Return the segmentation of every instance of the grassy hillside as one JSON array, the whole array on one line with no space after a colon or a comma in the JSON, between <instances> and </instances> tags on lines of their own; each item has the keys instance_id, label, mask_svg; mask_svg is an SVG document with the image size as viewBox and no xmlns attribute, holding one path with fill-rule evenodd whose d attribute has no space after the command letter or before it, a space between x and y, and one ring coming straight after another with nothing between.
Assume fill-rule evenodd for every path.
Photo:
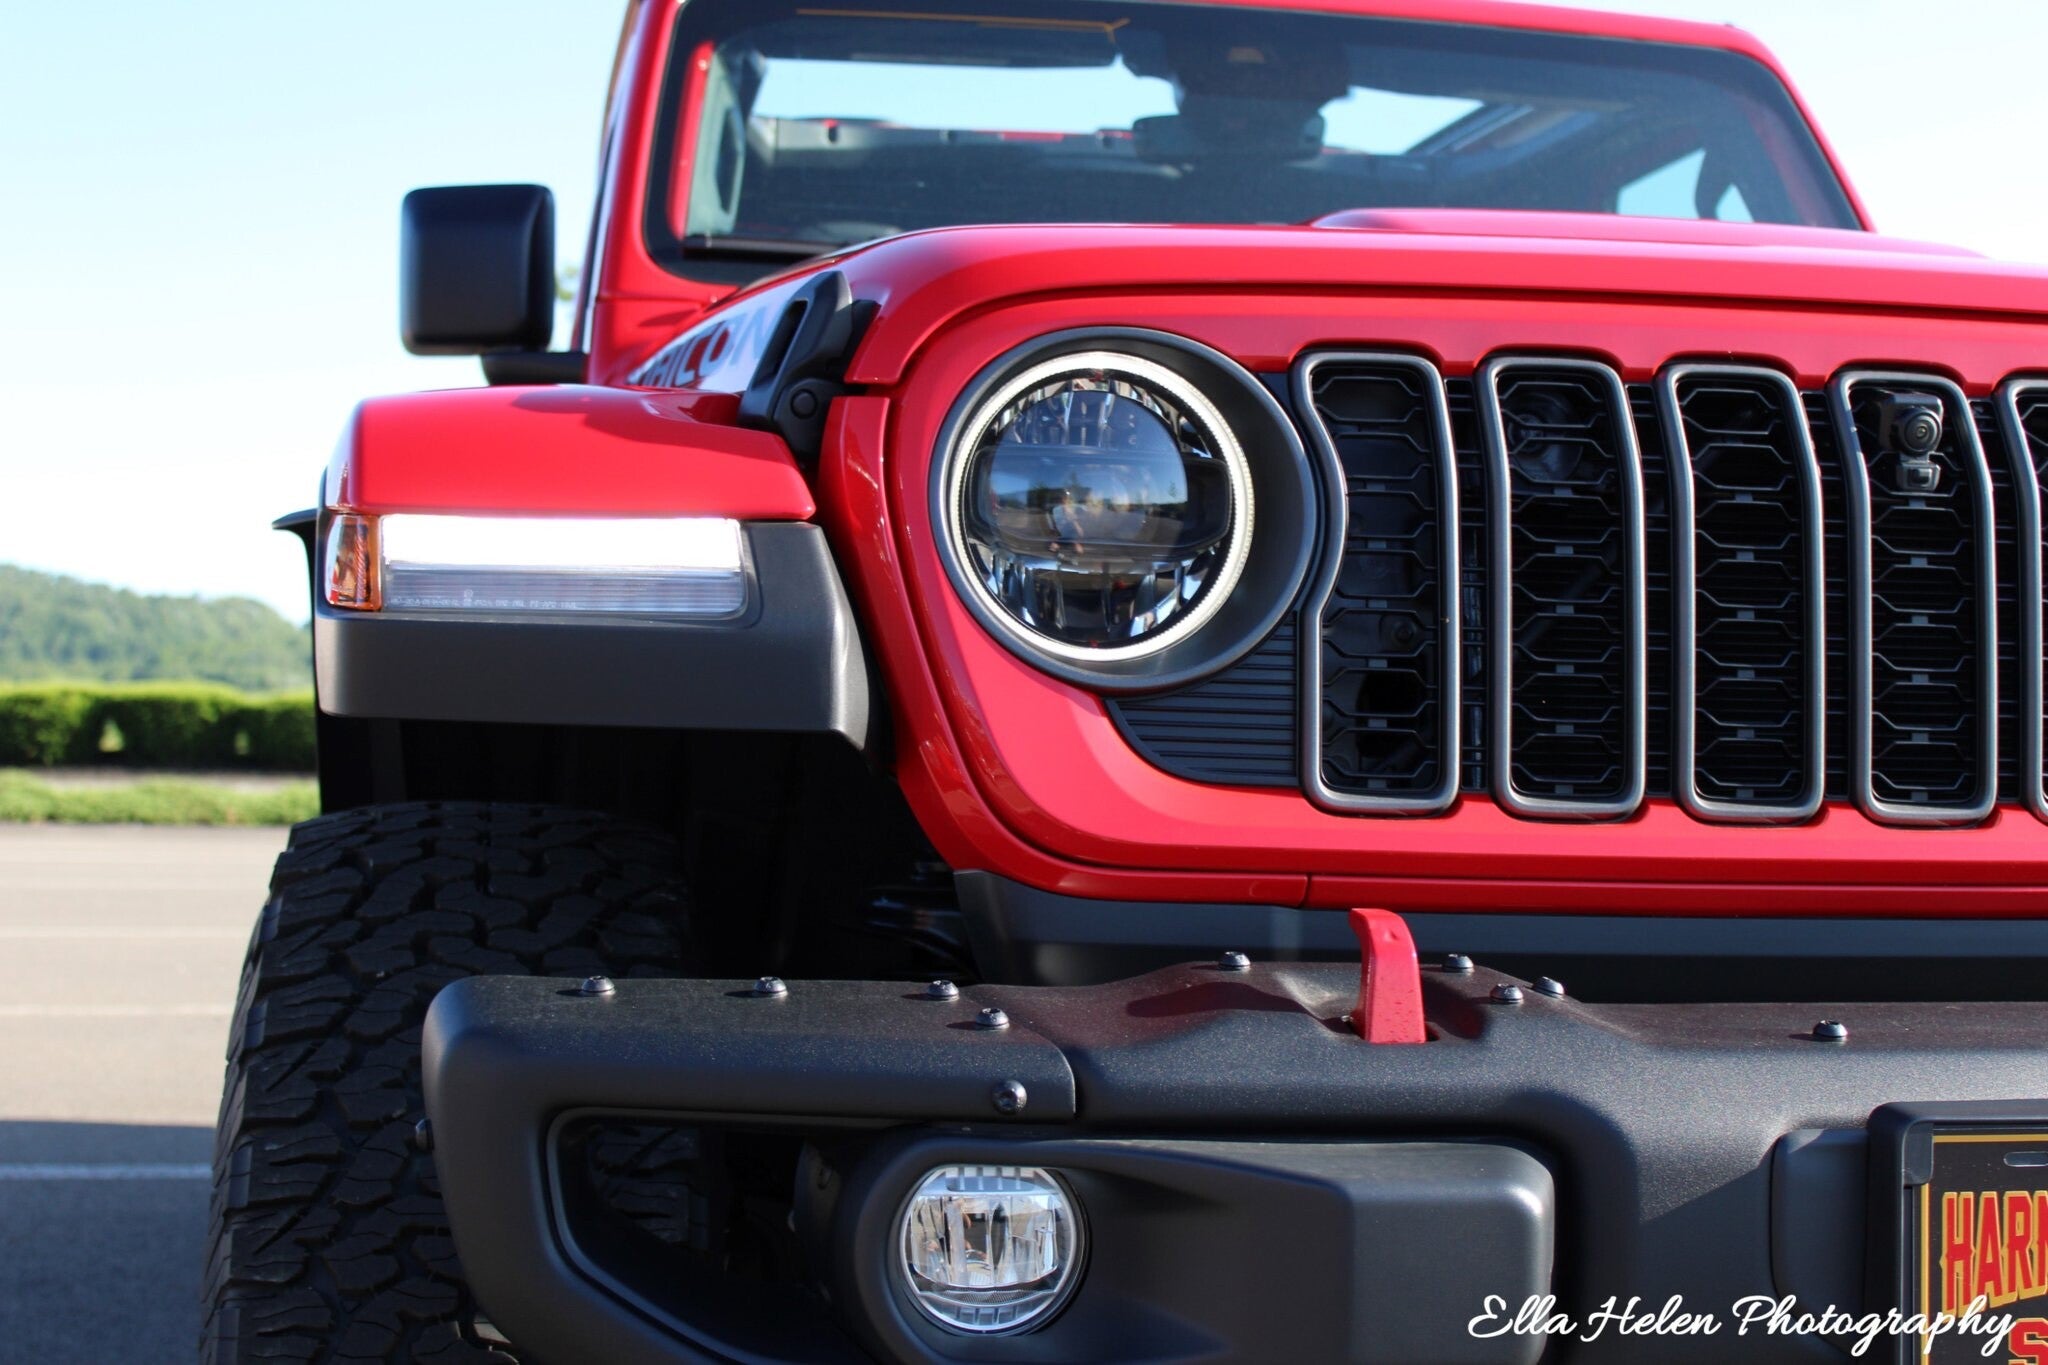
<instances>
[{"instance_id":1,"label":"grassy hillside","mask_svg":"<svg viewBox=\"0 0 2048 1365\"><path fill-rule=\"evenodd\" d=\"M310 646L307 630L289 623L271 607L251 599L212 599L147 595L0 564L0 683L56 679L94 681L204 680L255 691L299 689L310 685Z\"/></svg>"}]
</instances>

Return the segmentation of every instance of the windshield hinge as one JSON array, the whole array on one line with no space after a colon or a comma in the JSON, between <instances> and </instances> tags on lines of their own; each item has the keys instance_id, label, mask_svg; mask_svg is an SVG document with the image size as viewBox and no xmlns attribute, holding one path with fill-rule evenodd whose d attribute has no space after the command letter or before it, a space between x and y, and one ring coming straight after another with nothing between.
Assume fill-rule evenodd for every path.
<instances>
[{"instance_id":1,"label":"windshield hinge","mask_svg":"<svg viewBox=\"0 0 2048 1365\"><path fill-rule=\"evenodd\" d=\"M870 300L854 300L846 276L834 269L814 276L798 289L783 310L750 384L740 398L739 417L741 423L779 433L799 460L810 462L818 456L830 401L850 391L843 381L853 351L878 307Z\"/></svg>"}]
</instances>

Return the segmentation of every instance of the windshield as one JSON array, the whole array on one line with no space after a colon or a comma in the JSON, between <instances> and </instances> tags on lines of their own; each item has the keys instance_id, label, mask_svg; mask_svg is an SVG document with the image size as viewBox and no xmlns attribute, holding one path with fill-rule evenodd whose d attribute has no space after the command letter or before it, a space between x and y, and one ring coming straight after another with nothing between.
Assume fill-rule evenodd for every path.
<instances>
[{"instance_id":1,"label":"windshield","mask_svg":"<svg viewBox=\"0 0 2048 1365\"><path fill-rule=\"evenodd\" d=\"M646 223L652 248L669 265L699 274L698 261L784 258L914 229L978 223L1301 223L1344 209L1387 207L1579 211L1857 228L1851 205L1786 91L1763 64L1719 49L1440 23L1204 5L978 2L956 13L742 0L690 0L678 20Z\"/></svg>"}]
</instances>

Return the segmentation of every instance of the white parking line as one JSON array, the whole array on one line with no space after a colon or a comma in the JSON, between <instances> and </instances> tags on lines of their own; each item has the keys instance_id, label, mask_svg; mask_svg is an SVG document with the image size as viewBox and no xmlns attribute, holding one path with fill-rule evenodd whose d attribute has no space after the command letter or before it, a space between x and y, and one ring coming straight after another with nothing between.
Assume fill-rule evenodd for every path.
<instances>
[{"instance_id":1,"label":"white parking line","mask_svg":"<svg viewBox=\"0 0 2048 1365\"><path fill-rule=\"evenodd\" d=\"M215 1004L181 1005L52 1005L10 1004L0 1006L0 1019L102 1019L185 1018L226 1018L234 1012L230 1006Z\"/></svg>"},{"instance_id":2,"label":"white parking line","mask_svg":"<svg viewBox=\"0 0 2048 1365\"><path fill-rule=\"evenodd\" d=\"M96 940L109 941L154 939L177 940L242 940L248 938L248 930L204 927L89 927L85 928L49 926L11 927L0 926L0 940Z\"/></svg>"},{"instance_id":3,"label":"white parking line","mask_svg":"<svg viewBox=\"0 0 2048 1365\"><path fill-rule=\"evenodd\" d=\"M211 1179L212 1172L209 1165L197 1163L119 1163L97 1164L69 1163L0 1163L0 1181L83 1181L192 1180Z\"/></svg>"}]
</instances>

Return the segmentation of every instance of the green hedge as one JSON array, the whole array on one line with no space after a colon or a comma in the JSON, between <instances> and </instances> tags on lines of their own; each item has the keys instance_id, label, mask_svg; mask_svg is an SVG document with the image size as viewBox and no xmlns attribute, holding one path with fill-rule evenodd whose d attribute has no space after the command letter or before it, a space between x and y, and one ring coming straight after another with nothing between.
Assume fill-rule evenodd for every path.
<instances>
[{"instance_id":1,"label":"green hedge","mask_svg":"<svg viewBox=\"0 0 2048 1365\"><path fill-rule=\"evenodd\" d=\"M136 768L245 769L309 773L315 766L314 711L310 692L259 695L210 684L30 684L0 687L0 766L51 766L59 764L108 764Z\"/></svg>"},{"instance_id":2,"label":"green hedge","mask_svg":"<svg viewBox=\"0 0 2048 1365\"><path fill-rule=\"evenodd\" d=\"M316 783L309 781L286 781L259 791L239 790L228 784L146 777L116 785L83 787L54 786L19 770L0 770L0 823L131 823L165 825L286 825L317 816L320 806Z\"/></svg>"}]
</instances>

